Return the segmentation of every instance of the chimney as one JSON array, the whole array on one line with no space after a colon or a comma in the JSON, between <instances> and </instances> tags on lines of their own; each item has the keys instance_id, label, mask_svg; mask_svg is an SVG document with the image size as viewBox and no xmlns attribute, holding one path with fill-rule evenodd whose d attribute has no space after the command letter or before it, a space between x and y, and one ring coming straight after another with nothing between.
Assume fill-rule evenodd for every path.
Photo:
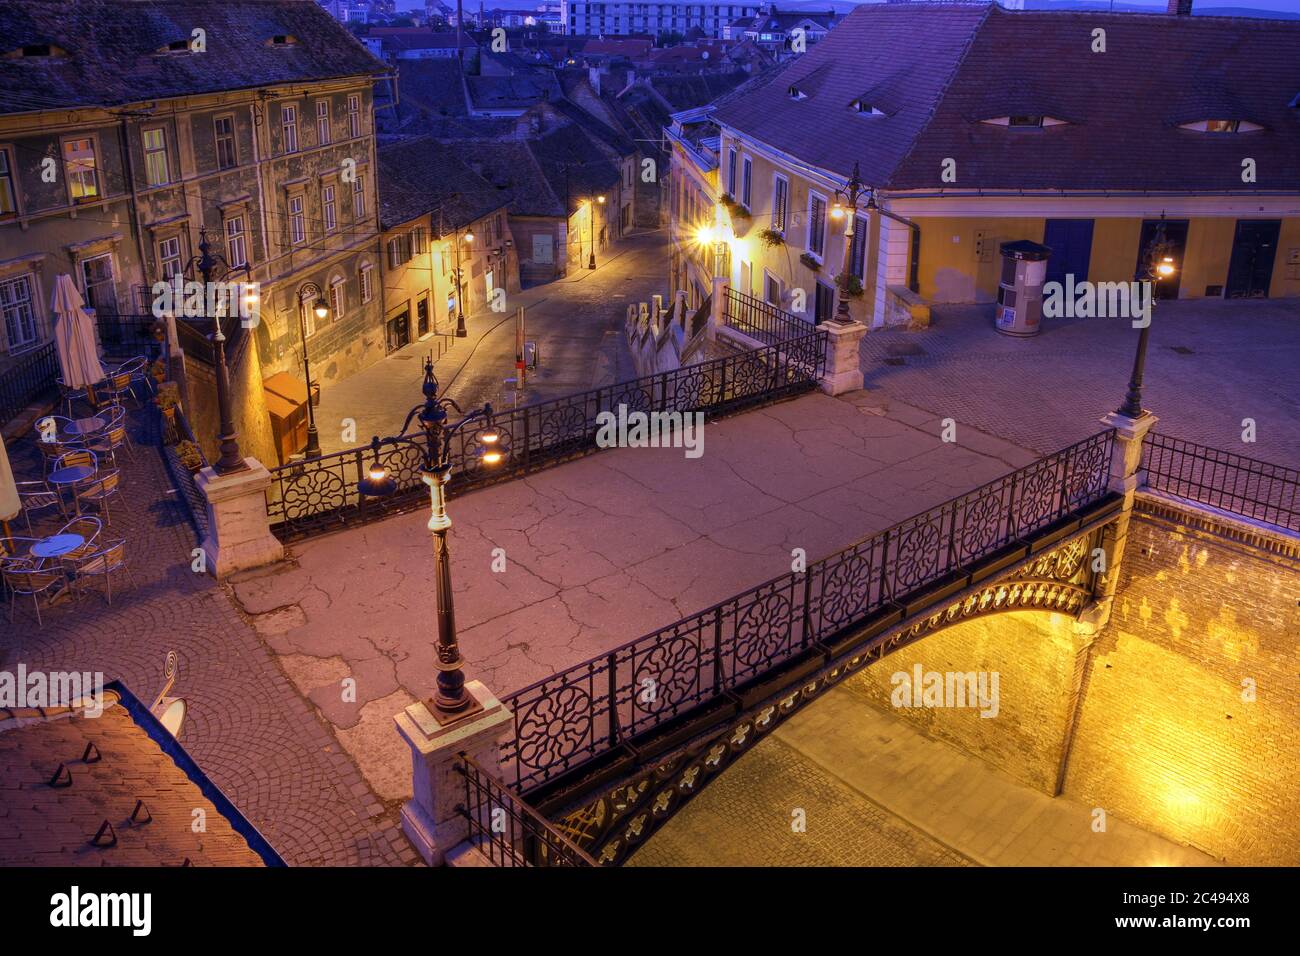
<instances>
[{"instance_id":1,"label":"chimney","mask_svg":"<svg viewBox=\"0 0 1300 956\"><path fill-rule=\"evenodd\" d=\"M600 67L592 66L588 68L588 79L590 84L593 88L597 96L601 95L601 72Z\"/></svg>"},{"instance_id":2,"label":"chimney","mask_svg":"<svg viewBox=\"0 0 1300 956\"><path fill-rule=\"evenodd\" d=\"M1168 15L1181 16L1190 16L1192 13L1193 0L1168 0L1167 11Z\"/></svg>"}]
</instances>

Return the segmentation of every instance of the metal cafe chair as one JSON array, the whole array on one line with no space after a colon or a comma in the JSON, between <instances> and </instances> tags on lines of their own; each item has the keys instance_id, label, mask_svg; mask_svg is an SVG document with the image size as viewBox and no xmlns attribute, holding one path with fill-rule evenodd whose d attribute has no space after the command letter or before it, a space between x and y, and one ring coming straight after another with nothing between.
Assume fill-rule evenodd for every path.
<instances>
[{"instance_id":1,"label":"metal cafe chair","mask_svg":"<svg viewBox=\"0 0 1300 956\"><path fill-rule=\"evenodd\" d=\"M73 558L65 556L63 562L65 572L69 574L78 593L83 592L85 579L89 577L100 577L104 578L106 599L110 607L112 602L112 573L120 571L125 572L133 588L135 583L126 559L124 538L106 544L99 550L86 555Z\"/></svg>"},{"instance_id":2,"label":"metal cafe chair","mask_svg":"<svg viewBox=\"0 0 1300 956\"><path fill-rule=\"evenodd\" d=\"M103 521L95 516L84 515L67 522L56 534L77 534L83 537L85 543L76 549L63 555L64 558L78 557L92 553L95 549L94 544L103 527Z\"/></svg>"},{"instance_id":3,"label":"metal cafe chair","mask_svg":"<svg viewBox=\"0 0 1300 956\"><path fill-rule=\"evenodd\" d=\"M55 506L66 519L66 512L61 495L44 481L44 480L17 481L16 484L20 502L29 533L33 533L32 520L32 512Z\"/></svg>"},{"instance_id":4,"label":"metal cafe chair","mask_svg":"<svg viewBox=\"0 0 1300 956\"><path fill-rule=\"evenodd\" d=\"M103 387L98 389L98 393L106 397L111 404L121 404L124 398L128 397L136 403L137 407L141 407L140 402L133 389L134 376L140 369L127 367L133 364L129 362L110 375ZM142 369L144 359L139 359Z\"/></svg>"},{"instance_id":5,"label":"metal cafe chair","mask_svg":"<svg viewBox=\"0 0 1300 956\"><path fill-rule=\"evenodd\" d=\"M111 523L111 516L109 510L109 501L119 493L120 471L116 469L99 473L87 481L74 486L78 506L82 503L94 504L104 517L105 521Z\"/></svg>"},{"instance_id":6,"label":"metal cafe chair","mask_svg":"<svg viewBox=\"0 0 1300 956\"><path fill-rule=\"evenodd\" d=\"M14 609L18 602L17 597L28 595L32 597L39 627L43 625L40 612L40 596L47 593L52 589L67 582L66 575L62 567L57 566L49 568L40 567L30 564L6 563L0 566L0 573L6 586L15 599L10 601L9 622L13 623Z\"/></svg>"},{"instance_id":7,"label":"metal cafe chair","mask_svg":"<svg viewBox=\"0 0 1300 956\"><path fill-rule=\"evenodd\" d=\"M116 449L125 448L129 456L133 458L133 451L122 416L110 419L110 423L105 430L90 440L87 447L99 456L106 456L116 468ZM114 406L124 414L125 410L120 406Z\"/></svg>"}]
</instances>

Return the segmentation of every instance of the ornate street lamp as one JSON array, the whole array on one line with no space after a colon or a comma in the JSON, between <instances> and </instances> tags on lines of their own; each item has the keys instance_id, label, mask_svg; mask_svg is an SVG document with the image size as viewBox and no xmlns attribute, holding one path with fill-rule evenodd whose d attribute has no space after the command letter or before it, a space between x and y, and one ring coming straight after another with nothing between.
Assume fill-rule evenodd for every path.
<instances>
[{"instance_id":1,"label":"ornate street lamp","mask_svg":"<svg viewBox=\"0 0 1300 956\"><path fill-rule=\"evenodd\" d=\"M437 634L437 693L427 705L440 724L446 724L480 710L482 705L465 690L463 663L457 641L447 535L451 522L446 510L446 488L452 469L450 450L452 437L469 423L483 420L485 427L478 435L476 453L483 464L492 468L504 460L509 451L495 423L491 404L466 415L450 397L437 398L438 386L431 359L425 359L423 386L424 402L409 411L400 436L381 439L377 435L371 441L372 461L366 477L357 484L362 496L387 496L397 491L397 483L379 459L379 450L384 445L410 445L420 452L422 481L431 489L431 515L428 526L433 535L434 549ZM406 435L413 418L418 418L421 430L419 435ZM463 417L454 425L447 425L448 407Z\"/></svg>"},{"instance_id":2,"label":"ornate street lamp","mask_svg":"<svg viewBox=\"0 0 1300 956\"><path fill-rule=\"evenodd\" d=\"M603 193L588 200L590 211L589 233L590 247L590 255L588 267L591 271L596 268L596 263L594 239L594 225L596 213L596 206L605 204L607 198Z\"/></svg>"},{"instance_id":3,"label":"ornate street lamp","mask_svg":"<svg viewBox=\"0 0 1300 956\"><path fill-rule=\"evenodd\" d=\"M852 174L844 190L837 189L830 213L833 219L847 218L844 235L844 248L842 269L837 284L839 288L839 298L833 321L839 324L848 324L852 322L847 295L851 277L851 261L858 205L863 196L867 197L867 211L875 208L875 191L860 180L859 164L855 162Z\"/></svg>"},{"instance_id":4,"label":"ornate street lamp","mask_svg":"<svg viewBox=\"0 0 1300 956\"><path fill-rule=\"evenodd\" d=\"M313 282L308 282L299 289L299 322L303 359L304 374L307 390L308 428L305 455L309 458L319 457L321 453L312 400L312 385L307 344L307 334L303 304L314 294L314 298L311 307L317 323L323 322L329 316L329 307L319 286Z\"/></svg>"},{"instance_id":5,"label":"ornate street lamp","mask_svg":"<svg viewBox=\"0 0 1300 956\"><path fill-rule=\"evenodd\" d=\"M1153 319L1160 281L1175 274L1178 265L1169 253L1170 249L1165 237L1165 227L1162 221L1155 236L1148 248L1146 280L1152 282L1151 305L1151 314L1141 328L1132 372L1124 402L1116 412L1132 419L1140 418L1146 413L1142 406L1141 396L1150 329Z\"/></svg>"},{"instance_id":6,"label":"ornate street lamp","mask_svg":"<svg viewBox=\"0 0 1300 956\"><path fill-rule=\"evenodd\" d=\"M220 476L247 469L237 441L237 434L233 425L229 378L225 352L226 338L222 329L221 320L229 304L224 298L217 304L216 315L204 317L213 320L214 330L212 336L216 391L220 423L219 427L220 455L212 467ZM247 279L251 277L251 267L246 263L233 267L219 254L214 255L208 242L205 228L200 228L199 256L192 258L187 264L184 271L187 278L192 280L196 271L202 276L205 313L209 290L215 277L220 281L227 281L229 276L242 274ZM250 305L256 303L256 294L250 292L245 299Z\"/></svg>"},{"instance_id":7,"label":"ornate street lamp","mask_svg":"<svg viewBox=\"0 0 1300 956\"><path fill-rule=\"evenodd\" d=\"M457 325L455 333L456 337L468 337L464 319L463 294L463 276L460 261L460 242L462 238L459 232L459 227L454 227L453 234L453 242L455 258L456 303L457 311ZM474 240L473 232L467 230L462 239L468 244L472 244Z\"/></svg>"}]
</instances>

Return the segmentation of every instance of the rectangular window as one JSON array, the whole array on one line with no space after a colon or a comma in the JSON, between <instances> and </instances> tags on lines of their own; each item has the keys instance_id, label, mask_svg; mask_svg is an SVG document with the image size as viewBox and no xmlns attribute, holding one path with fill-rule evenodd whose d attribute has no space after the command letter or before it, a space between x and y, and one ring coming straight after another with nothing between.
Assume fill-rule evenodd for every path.
<instances>
[{"instance_id":1,"label":"rectangular window","mask_svg":"<svg viewBox=\"0 0 1300 956\"><path fill-rule=\"evenodd\" d=\"M227 219L225 224L227 260L231 267L239 267L248 264L244 216L240 215Z\"/></svg>"},{"instance_id":2,"label":"rectangular window","mask_svg":"<svg viewBox=\"0 0 1300 956\"><path fill-rule=\"evenodd\" d=\"M0 312L3 313L8 350L12 352L32 346L36 341L36 323L33 309L32 276L28 274L10 280L0 281Z\"/></svg>"},{"instance_id":3,"label":"rectangular window","mask_svg":"<svg viewBox=\"0 0 1300 956\"><path fill-rule=\"evenodd\" d=\"M369 303L372 299L373 295L372 274L372 266L367 264L361 267L359 271L359 282L361 298L362 303Z\"/></svg>"},{"instance_id":4,"label":"rectangular window","mask_svg":"<svg viewBox=\"0 0 1300 956\"><path fill-rule=\"evenodd\" d=\"M331 138L329 100L319 100L316 104L316 120L317 142L318 146L328 145Z\"/></svg>"},{"instance_id":5,"label":"rectangular window","mask_svg":"<svg viewBox=\"0 0 1300 956\"><path fill-rule=\"evenodd\" d=\"M730 147L728 153L728 183L727 192L734 199L736 198L737 178L737 151L734 147Z\"/></svg>"},{"instance_id":6,"label":"rectangular window","mask_svg":"<svg viewBox=\"0 0 1300 956\"><path fill-rule=\"evenodd\" d=\"M364 178L361 173L357 173L353 186L353 206L354 220L360 220L364 218L366 214L366 205L364 187Z\"/></svg>"},{"instance_id":7,"label":"rectangular window","mask_svg":"<svg viewBox=\"0 0 1300 956\"><path fill-rule=\"evenodd\" d=\"M237 165L237 153L233 117L229 116L222 116L214 118L214 129L217 169L224 169L232 168Z\"/></svg>"},{"instance_id":8,"label":"rectangular window","mask_svg":"<svg viewBox=\"0 0 1300 956\"><path fill-rule=\"evenodd\" d=\"M0 149L0 216L10 216L17 213L17 191L10 153L7 149Z\"/></svg>"},{"instance_id":9,"label":"rectangular window","mask_svg":"<svg viewBox=\"0 0 1300 956\"><path fill-rule=\"evenodd\" d=\"M810 194L809 205L808 231L806 249L813 255L819 258L824 254L826 201L815 194Z\"/></svg>"},{"instance_id":10,"label":"rectangular window","mask_svg":"<svg viewBox=\"0 0 1300 956\"><path fill-rule=\"evenodd\" d=\"M169 174L165 132L161 127L141 131L145 161L146 181L149 186L165 185L170 181Z\"/></svg>"},{"instance_id":11,"label":"rectangular window","mask_svg":"<svg viewBox=\"0 0 1300 956\"><path fill-rule=\"evenodd\" d=\"M298 152L298 140L297 113L295 105L283 104L281 108L283 144L284 153Z\"/></svg>"},{"instance_id":12,"label":"rectangular window","mask_svg":"<svg viewBox=\"0 0 1300 956\"><path fill-rule=\"evenodd\" d=\"M350 137L355 139L361 136L361 98L359 94L352 94L348 96L348 110L349 132Z\"/></svg>"},{"instance_id":13,"label":"rectangular window","mask_svg":"<svg viewBox=\"0 0 1300 956\"><path fill-rule=\"evenodd\" d=\"M315 312L316 296L312 293L301 293L300 298L300 313L306 337L311 337L315 332Z\"/></svg>"},{"instance_id":14,"label":"rectangular window","mask_svg":"<svg viewBox=\"0 0 1300 956\"><path fill-rule=\"evenodd\" d=\"M183 266L180 248L180 239L178 235L161 240L158 244L159 274L164 279L170 279L173 275L183 272Z\"/></svg>"},{"instance_id":15,"label":"rectangular window","mask_svg":"<svg viewBox=\"0 0 1300 956\"><path fill-rule=\"evenodd\" d=\"M783 305L783 296L780 279L770 273L765 272L765 285L764 292L765 300L770 304L779 307Z\"/></svg>"},{"instance_id":16,"label":"rectangular window","mask_svg":"<svg viewBox=\"0 0 1300 956\"><path fill-rule=\"evenodd\" d=\"M829 320L832 316L834 308L834 291L833 287L819 280L815 285L814 322L820 324Z\"/></svg>"},{"instance_id":17,"label":"rectangular window","mask_svg":"<svg viewBox=\"0 0 1300 956\"><path fill-rule=\"evenodd\" d=\"M401 258L401 245L400 238L395 237L388 240L386 245L389 268L394 270L401 265L404 260Z\"/></svg>"},{"instance_id":18,"label":"rectangular window","mask_svg":"<svg viewBox=\"0 0 1300 956\"><path fill-rule=\"evenodd\" d=\"M746 208L750 208L751 204L752 168L752 162L749 157L745 157L743 161L742 195L741 202Z\"/></svg>"},{"instance_id":19,"label":"rectangular window","mask_svg":"<svg viewBox=\"0 0 1300 956\"><path fill-rule=\"evenodd\" d=\"M425 231L423 227L415 227L410 234L410 246L412 255L418 255L425 253Z\"/></svg>"},{"instance_id":20,"label":"rectangular window","mask_svg":"<svg viewBox=\"0 0 1300 956\"><path fill-rule=\"evenodd\" d=\"M854 230L850 252L850 274L862 281L865 277L865 255L867 235L867 221L862 217L854 216Z\"/></svg>"},{"instance_id":21,"label":"rectangular window","mask_svg":"<svg viewBox=\"0 0 1300 956\"><path fill-rule=\"evenodd\" d=\"M330 283L329 292L329 299L332 319L336 321L343 318L346 304L345 291L345 281L340 277Z\"/></svg>"},{"instance_id":22,"label":"rectangular window","mask_svg":"<svg viewBox=\"0 0 1300 956\"><path fill-rule=\"evenodd\" d=\"M289 213L290 239L291 245L298 245L304 243L306 238L305 228L304 201L302 196L294 196L289 198Z\"/></svg>"},{"instance_id":23,"label":"rectangular window","mask_svg":"<svg viewBox=\"0 0 1300 956\"><path fill-rule=\"evenodd\" d=\"M784 234L787 223L788 196L789 188L788 180L780 176L774 176L772 216L772 229Z\"/></svg>"},{"instance_id":24,"label":"rectangular window","mask_svg":"<svg viewBox=\"0 0 1300 956\"><path fill-rule=\"evenodd\" d=\"M325 233L333 233L337 227L336 202L335 196L336 188L333 184L322 187L322 197Z\"/></svg>"},{"instance_id":25,"label":"rectangular window","mask_svg":"<svg viewBox=\"0 0 1300 956\"><path fill-rule=\"evenodd\" d=\"M90 138L66 140L63 146L66 171L71 197L74 202L98 198L97 168L94 139Z\"/></svg>"}]
</instances>

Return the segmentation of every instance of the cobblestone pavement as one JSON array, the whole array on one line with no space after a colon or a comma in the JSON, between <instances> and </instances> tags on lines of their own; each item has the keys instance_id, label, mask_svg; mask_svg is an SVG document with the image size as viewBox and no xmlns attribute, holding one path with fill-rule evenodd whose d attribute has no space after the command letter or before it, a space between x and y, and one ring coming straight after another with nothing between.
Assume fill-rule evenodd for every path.
<instances>
[{"instance_id":1,"label":"cobblestone pavement","mask_svg":"<svg viewBox=\"0 0 1300 956\"><path fill-rule=\"evenodd\" d=\"M509 295L506 314L486 310L466 319L467 338L441 340L451 347L444 350L437 338L411 344L341 382L324 387L316 414L322 449L328 453L398 432L409 409L420 401L424 357L434 351L436 375L446 394L468 409L489 401L501 408L544 401L635 376L623 329L627 305L667 293L668 236L660 230L624 238L599 260L597 270L577 269L562 279ZM526 392L516 394L504 382L515 375L515 307L526 307L526 339L538 343L540 366L528 375ZM356 442L344 443L340 423L347 417L357 421Z\"/></svg>"},{"instance_id":2,"label":"cobblestone pavement","mask_svg":"<svg viewBox=\"0 0 1300 956\"><path fill-rule=\"evenodd\" d=\"M344 750L285 677L276 661L238 612L226 591L208 576L191 571L191 551L197 544L187 513L161 460L150 410L133 414L134 457L119 455L124 490L103 533L105 540L126 538L132 581L115 576L112 607L96 592L43 609L44 626L39 629L29 600L17 604L12 626L5 605L0 625L0 669L12 671L20 661L30 669L100 671L106 680L120 679L146 702L162 687L165 654L173 648L179 655L179 677L173 692L190 703L180 740L202 768L290 864L371 865L412 863L417 857L396 825L398 806L378 801ZM39 474L41 465L30 440L9 447L18 478ZM57 514L35 525L37 535L53 533L61 524ZM13 533L27 535L25 524L14 523Z\"/></svg>"},{"instance_id":3,"label":"cobblestone pavement","mask_svg":"<svg viewBox=\"0 0 1300 956\"><path fill-rule=\"evenodd\" d=\"M966 428L955 445L940 441L940 421L928 413L859 393L838 400L818 393L706 424L703 456L686 460L681 449L627 448L609 450L529 476L458 496L450 504L452 573L459 638L469 675L502 695L665 625L790 569L793 548L803 548L810 561L1035 459L1035 454ZM409 793L409 759L392 727L392 714L434 690L434 589L427 514L418 511L295 544L289 562L236 577L233 591L298 688L316 704L382 797L395 800ZM356 702L341 701L339 680L356 679ZM505 571L492 571L496 548L504 549Z\"/></svg>"},{"instance_id":4,"label":"cobblestone pavement","mask_svg":"<svg viewBox=\"0 0 1300 956\"><path fill-rule=\"evenodd\" d=\"M1210 857L1112 817L1105 833L1093 832L1091 809L1061 797L1053 798L1020 785L977 758L927 736L905 722L871 707L847 685L835 688L793 716L728 769L664 825L628 862L638 866L725 865L894 865L1081 866L1216 865ZM805 811L806 833L794 833L790 823L796 808Z\"/></svg>"},{"instance_id":5,"label":"cobblestone pavement","mask_svg":"<svg viewBox=\"0 0 1300 956\"><path fill-rule=\"evenodd\" d=\"M808 759L775 734L762 742L725 771L630 858L627 866L973 866L971 861L888 812Z\"/></svg>"},{"instance_id":6,"label":"cobblestone pavement","mask_svg":"<svg viewBox=\"0 0 1300 956\"><path fill-rule=\"evenodd\" d=\"M1119 406L1125 394L1139 332L1121 319L1048 319L1040 336L1021 339L995 333L991 306L939 306L931 328L919 332L883 331L866 334L860 347L867 388L968 425L1045 454L1095 432L1099 417ZM1277 300L1186 300L1160 303L1153 314L1143 404L1160 419L1158 432L1282 465L1300 466L1300 299ZM1242 442L1242 421L1249 417L1257 423L1257 443Z\"/></svg>"}]
</instances>

